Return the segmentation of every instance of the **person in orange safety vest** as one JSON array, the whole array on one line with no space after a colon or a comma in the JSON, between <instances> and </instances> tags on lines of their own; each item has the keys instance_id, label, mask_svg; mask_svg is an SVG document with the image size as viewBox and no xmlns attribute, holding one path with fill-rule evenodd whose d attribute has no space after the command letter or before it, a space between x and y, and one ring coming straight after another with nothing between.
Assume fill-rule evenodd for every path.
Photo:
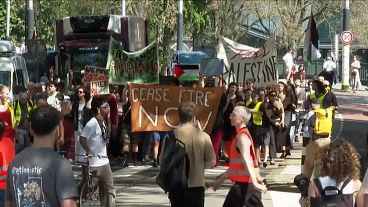
<instances>
[{"instance_id":1,"label":"person in orange safety vest","mask_svg":"<svg viewBox=\"0 0 368 207\"><path fill-rule=\"evenodd\" d=\"M0 203L4 205L5 199L5 195L6 183L7 173L8 167L15 156L15 151L13 139L12 137L6 137L4 133L6 126L6 122L0 119L0 171Z\"/></svg>"},{"instance_id":2,"label":"person in orange safety vest","mask_svg":"<svg viewBox=\"0 0 368 207\"><path fill-rule=\"evenodd\" d=\"M229 192L223 204L224 207L263 206L261 199L261 192L265 192L267 190L259 173L259 168L253 143L252 138L246 126L251 116L249 109L243 106L236 106L230 116L231 123L236 129L236 134L231 146L229 155L230 159L229 168L217 178L213 184L213 190L217 190L227 177L234 183Z\"/></svg>"}]
</instances>

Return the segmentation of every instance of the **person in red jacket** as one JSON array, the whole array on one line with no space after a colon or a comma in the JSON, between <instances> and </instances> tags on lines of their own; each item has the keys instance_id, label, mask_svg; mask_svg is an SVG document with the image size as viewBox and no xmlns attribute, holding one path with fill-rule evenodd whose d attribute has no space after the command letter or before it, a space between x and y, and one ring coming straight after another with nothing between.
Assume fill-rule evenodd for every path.
<instances>
[{"instance_id":1,"label":"person in red jacket","mask_svg":"<svg viewBox=\"0 0 368 207\"><path fill-rule=\"evenodd\" d=\"M236 106L230 115L231 125L236 128L236 135L232 142L229 154L230 160L228 170L220 175L213 184L213 189L216 191L227 177L234 183L229 192L222 207L262 206L261 197L261 192L265 192L267 190L266 186L262 183L262 179L259 173L259 168L253 143L252 138L246 126L250 119L251 113L249 109L243 106Z\"/></svg>"}]
</instances>

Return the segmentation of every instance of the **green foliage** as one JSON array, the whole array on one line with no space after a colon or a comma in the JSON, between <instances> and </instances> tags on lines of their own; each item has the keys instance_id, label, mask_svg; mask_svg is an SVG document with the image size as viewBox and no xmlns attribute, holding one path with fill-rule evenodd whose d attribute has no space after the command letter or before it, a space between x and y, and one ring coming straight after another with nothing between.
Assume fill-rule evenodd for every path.
<instances>
[{"instance_id":1,"label":"green foliage","mask_svg":"<svg viewBox=\"0 0 368 207\"><path fill-rule=\"evenodd\" d=\"M10 40L19 45L23 42L24 42L25 26L24 16L25 14L25 1L21 1L19 0L17 1L11 1L11 5L10 28ZM0 4L0 39L6 39L6 15L7 9L6 7L7 5L5 0L2 0Z\"/></svg>"},{"instance_id":2,"label":"green foliage","mask_svg":"<svg viewBox=\"0 0 368 207\"><path fill-rule=\"evenodd\" d=\"M341 32L341 20L335 14L341 14L342 8L342 1L303 0L284 0L280 1L272 0L255 1L251 0L240 1L236 0L184 0L184 37L210 40L216 46L216 36L221 35L236 40L245 33L248 28L239 29L243 22L249 19L269 33L278 33L278 46L282 48L299 45L304 35L304 28L310 13L307 6L311 6L318 23L323 21L337 34ZM121 14L121 1L117 0L34 0L37 33L38 37L44 39L49 48L54 46L54 20L68 16ZM165 68L175 49L171 49L175 43L177 23L178 0L126 0L126 15L135 15L147 17L149 24L149 42L154 41L159 38L160 42L159 50L161 67ZM363 1L353 0L351 4L351 24L355 37L356 43L363 44L368 44L368 30L362 25L366 25L368 21L367 5ZM26 0L11 0L11 32L10 39L18 45L25 41L25 28ZM2 0L0 4L0 38L5 40L6 26L6 1ZM271 23L267 20L272 20L273 27L269 28Z\"/></svg>"}]
</instances>

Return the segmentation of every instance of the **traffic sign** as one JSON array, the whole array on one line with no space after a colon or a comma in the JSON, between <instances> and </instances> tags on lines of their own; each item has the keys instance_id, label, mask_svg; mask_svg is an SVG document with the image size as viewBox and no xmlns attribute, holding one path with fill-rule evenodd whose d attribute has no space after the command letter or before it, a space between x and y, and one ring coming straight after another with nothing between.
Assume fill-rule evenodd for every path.
<instances>
[{"instance_id":1,"label":"traffic sign","mask_svg":"<svg viewBox=\"0 0 368 207\"><path fill-rule=\"evenodd\" d=\"M351 44L353 40L353 33L350 31L343 31L341 35L340 34L340 39L342 43L348 45L346 44Z\"/></svg>"}]
</instances>

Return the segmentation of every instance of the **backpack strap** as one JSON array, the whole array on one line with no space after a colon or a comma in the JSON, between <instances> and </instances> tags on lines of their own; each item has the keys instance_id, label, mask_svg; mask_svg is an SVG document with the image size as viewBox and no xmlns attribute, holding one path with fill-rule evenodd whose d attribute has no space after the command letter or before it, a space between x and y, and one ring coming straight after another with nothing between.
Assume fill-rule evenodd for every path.
<instances>
[{"instance_id":1,"label":"backpack strap","mask_svg":"<svg viewBox=\"0 0 368 207\"><path fill-rule=\"evenodd\" d=\"M321 196L324 196L324 189L323 189L321 184L318 178L316 178L315 177L314 182ZM339 192L342 193L343 189L349 184L352 179L351 178L347 178L344 182L341 188L340 190L339 188Z\"/></svg>"},{"instance_id":2,"label":"backpack strap","mask_svg":"<svg viewBox=\"0 0 368 207\"><path fill-rule=\"evenodd\" d=\"M347 178L344 182L340 190L341 190L341 193L345 187L349 184L352 179L353 178Z\"/></svg>"},{"instance_id":3,"label":"backpack strap","mask_svg":"<svg viewBox=\"0 0 368 207\"><path fill-rule=\"evenodd\" d=\"M322 196L323 193L324 195L324 191L320 182L318 178L316 178L313 180L315 184L320 195Z\"/></svg>"}]
</instances>

